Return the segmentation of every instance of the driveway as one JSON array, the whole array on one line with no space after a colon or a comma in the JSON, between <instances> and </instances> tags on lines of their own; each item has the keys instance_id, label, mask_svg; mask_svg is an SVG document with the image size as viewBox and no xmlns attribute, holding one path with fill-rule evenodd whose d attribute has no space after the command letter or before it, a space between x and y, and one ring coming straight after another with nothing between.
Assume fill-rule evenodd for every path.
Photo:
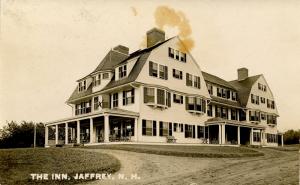
<instances>
[{"instance_id":1,"label":"driveway","mask_svg":"<svg viewBox=\"0 0 300 185\"><path fill-rule=\"evenodd\" d=\"M242 158L198 158L182 157L168 156L131 152L118 150L98 149L87 149L90 151L107 153L112 155L119 159L121 163L121 170L114 175L115 179L113 180L101 180L89 182L88 184L176 184L181 185L185 184L189 185L204 184L221 184L225 185L242 184L270 184L274 185L279 184L298 184L299 180L299 161L298 163L299 152L295 151L280 151L272 149L264 148L258 150L266 155L260 157ZM118 178L120 173L129 179L127 180ZM131 179L131 175L136 178L135 173L140 179L135 178Z\"/></svg>"}]
</instances>

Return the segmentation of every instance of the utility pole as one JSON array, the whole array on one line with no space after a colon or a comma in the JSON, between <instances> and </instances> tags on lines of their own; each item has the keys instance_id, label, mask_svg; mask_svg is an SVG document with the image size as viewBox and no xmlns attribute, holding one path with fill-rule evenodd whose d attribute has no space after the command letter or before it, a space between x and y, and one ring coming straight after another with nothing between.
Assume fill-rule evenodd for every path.
<instances>
[{"instance_id":1,"label":"utility pole","mask_svg":"<svg viewBox=\"0 0 300 185\"><path fill-rule=\"evenodd\" d=\"M34 123L34 144L33 146L35 149L36 145L36 123Z\"/></svg>"}]
</instances>

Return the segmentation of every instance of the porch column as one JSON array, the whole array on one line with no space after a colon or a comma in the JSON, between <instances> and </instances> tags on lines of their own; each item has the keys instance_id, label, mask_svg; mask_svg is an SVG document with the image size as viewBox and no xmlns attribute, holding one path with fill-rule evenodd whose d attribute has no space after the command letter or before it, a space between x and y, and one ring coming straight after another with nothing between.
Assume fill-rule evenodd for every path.
<instances>
[{"instance_id":1,"label":"porch column","mask_svg":"<svg viewBox=\"0 0 300 185\"><path fill-rule=\"evenodd\" d=\"M283 133L281 136L281 146L283 147L284 146Z\"/></svg>"},{"instance_id":2,"label":"porch column","mask_svg":"<svg viewBox=\"0 0 300 185\"><path fill-rule=\"evenodd\" d=\"M240 144L240 126L238 126L237 129L237 140L239 146Z\"/></svg>"},{"instance_id":3,"label":"porch column","mask_svg":"<svg viewBox=\"0 0 300 185\"><path fill-rule=\"evenodd\" d=\"M215 105L212 105L212 117L216 117L215 109Z\"/></svg>"},{"instance_id":4,"label":"porch column","mask_svg":"<svg viewBox=\"0 0 300 185\"><path fill-rule=\"evenodd\" d=\"M219 144L223 143L222 142L222 127L220 123L219 126L219 136L218 141L219 139Z\"/></svg>"},{"instance_id":5,"label":"porch column","mask_svg":"<svg viewBox=\"0 0 300 185\"><path fill-rule=\"evenodd\" d=\"M253 128L251 128L250 135L250 145L254 144L253 143Z\"/></svg>"},{"instance_id":6,"label":"porch column","mask_svg":"<svg viewBox=\"0 0 300 185\"><path fill-rule=\"evenodd\" d=\"M195 139L198 139L198 125L195 125L195 133L194 131L195 135ZM173 130L173 125L172 128Z\"/></svg>"},{"instance_id":7,"label":"porch column","mask_svg":"<svg viewBox=\"0 0 300 185\"><path fill-rule=\"evenodd\" d=\"M225 136L226 138L225 128L225 124L220 125L222 126L222 144L226 144L226 139Z\"/></svg>"},{"instance_id":8,"label":"porch column","mask_svg":"<svg viewBox=\"0 0 300 185\"><path fill-rule=\"evenodd\" d=\"M137 142L138 140L138 118L134 118L134 141Z\"/></svg>"},{"instance_id":9,"label":"porch column","mask_svg":"<svg viewBox=\"0 0 300 185\"><path fill-rule=\"evenodd\" d=\"M93 130L93 118L90 118L90 143L94 143L94 139Z\"/></svg>"},{"instance_id":10,"label":"porch column","mask_svg":"<svg viewBox=\"0 0 300 185\"><path fill-rule=\"evenodd\" d=\"M260 130L260 144L263 145L263 130Z\"/></svg>"},{"instance_id":11,"label":"porch column","mask_svg":"<svg viewBox=\"0 0 300 185\"><path fill-rule=\"evenodd\" d=\"M246 118L246 122L249 122L249 110L246 110L245 112Z\"/></svg>"},{"instance_id":12,"label":"porch column","mask_svg":"<svg viewBox=\"0 0 300 185\"><path fill-rule=\"evenodd\" d=\"M231 108L229 108L228 111L228 120L231 120L232 115Z\"/></svg>"},{"instance_id":13,"label":"porch column","mask_svg":"<svg viewBox=\"0 0 300 185\"><path fill-rule=\"evenodd\" d=\"M110 134L109 127L109 115L105 114L104 117L104 142L109 142L109 132Z\"/></svg>"},{"instance_id":14,"label":"porch column","mask_svg":"<svg viewBox=\"0 0 300 185\"><path fill-rule=\"evenodd\" d=\"M48 146L48 126L45 126L45 147Z\"/></svg>"},{"instance_id":15,"label":"porch column","mask_svg":"<svg viewBox=\"0 0 300 185\"><path fill-rule=\"evenodd\" d=\"M65 126L65 144L68 144L68 124L66 121Z\"/></svg>"},{"instance_id":16,"label":"porch column","mask_svg":"<svg viewBox=\"0 0 300 185\"><path fill-rule=\"evenodd\" d=\"M80 122L78 119L77 124L77 144L80 144Z\"/></svg>"},{"instance_id":17,"label":"porch column","mask_svg":"<svg viewBox=\"0 0 300 185\"><path fill-rule=\"evenodd\" d=\"M210 144L209 135L209 126L207 127L208 131L207 134L208 132L207 140L207 144Z\"/></svg>"},{"instance_id":18,"label":"porch column","mask_svg":"<svg viewBox=\"0 0 300 185\"><path fill-rule=\"evenodd\" d=\"M55 144L58 144L58 124L56 124L55 127Z\"/></svg>"},{"instance_id":19,"label":"porch column","mask_svg":"<svg viewBox=\"0 0 300 185\"><path fill-rule=\"evenodd\" d=\"M237 109L237 121L240 121L239 116L241 110Z\"/></svg>"}]
</instances>

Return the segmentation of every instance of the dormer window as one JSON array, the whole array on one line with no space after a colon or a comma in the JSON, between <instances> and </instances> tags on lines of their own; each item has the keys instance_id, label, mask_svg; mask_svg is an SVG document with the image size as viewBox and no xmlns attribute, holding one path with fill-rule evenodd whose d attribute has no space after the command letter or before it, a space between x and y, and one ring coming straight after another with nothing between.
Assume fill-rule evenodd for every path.
<instances>
[{"instance_id":1,"label":"dormer window","mask_svg":"<svg viewBox=\"0 0 300 185\"><path fill-rule=\"evenodd\" d=\"M79 82L78 91L80 92L86 90L86 80Z\"/></svg>"},{"instance_id":2,"label":"dormer window","mask_svg":"<svg viewBox=\"0 0 300 185\"><path fill-rule=\"evenodd\" d=\"M122 65L124 66L120 66L119 69L119 79L123 78L127 76L127 65Z\"/></svg>"},{"instance_id":3,"label":"dormer window","mask_svg":"<svg viewBox=\"0 0 300 185\"><path fill-rule=\"evenodd\" d=\"M101 84L101 74L99 74L93 77L93 86L97 86Z\"/></svg>"},{"instance_id":4,"label":"dormer window","mask_svg":"<svg viewBox=\"0 0 300 185\"><path fill-rule=\"evenodd\" d=\"M236 92L232 92L232 99L233 101L237 101L237 93Z\"/></svg>"},{"instance_id":5,"label":"dormer window","mask_svg":"<svg viewBox=\"0 0 300 185\"><path fill-rule=\"evenodd\" d=\"M102 75L102 79L108 79L109 77L109 73L103 73Z\"/></svg>"}]
</instances>

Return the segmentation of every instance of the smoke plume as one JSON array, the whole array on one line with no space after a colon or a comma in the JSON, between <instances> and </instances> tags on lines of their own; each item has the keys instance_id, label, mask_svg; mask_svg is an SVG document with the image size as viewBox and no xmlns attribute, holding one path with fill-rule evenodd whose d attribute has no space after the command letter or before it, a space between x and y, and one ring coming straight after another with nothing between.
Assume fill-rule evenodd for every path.
<instances>
[{"instance_id":1,"label":"smoke plume","mask_svg":"<svg viewBox=\"0 0 300 185\"><path fill-rule=\"evenodd\" d=\"M168 27L177 28L179 32L178 34L183 43L183 45L180 41L178 44L180 50L184 52L187 52L191 50L194 46L194 41L191 36L192 32L191 27L188 20L183 12L179 11L175 11L175 10L166 6L159 6L158 8L157 6L155 13L154 12L155 21L156 25L158 28L163 30L166 26Z\"/></svg>"}]
</instances>

